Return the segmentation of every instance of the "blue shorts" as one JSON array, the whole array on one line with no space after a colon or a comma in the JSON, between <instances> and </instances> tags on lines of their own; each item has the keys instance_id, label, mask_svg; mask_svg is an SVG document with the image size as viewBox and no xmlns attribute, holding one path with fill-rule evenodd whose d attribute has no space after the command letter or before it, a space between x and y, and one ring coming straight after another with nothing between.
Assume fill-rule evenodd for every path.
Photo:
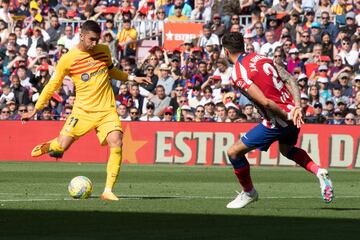
<instances>
[{"instance_id":1,"label":"blue shorts","mask_svg":"<svg viewBox=\"0 0 360 240\"><path fill-rule=\"evenodd\" d=\"M283 127L275 128L267 128L261 123L255 127L241 137L241 141L247 146L251 148L256 148L262 151L267 151L271 144L276 141L279 141L280 144L285 144L293 146L296 145L300 129L292 124L286 127L282 128Z\"/></svg>"}]
</instances>

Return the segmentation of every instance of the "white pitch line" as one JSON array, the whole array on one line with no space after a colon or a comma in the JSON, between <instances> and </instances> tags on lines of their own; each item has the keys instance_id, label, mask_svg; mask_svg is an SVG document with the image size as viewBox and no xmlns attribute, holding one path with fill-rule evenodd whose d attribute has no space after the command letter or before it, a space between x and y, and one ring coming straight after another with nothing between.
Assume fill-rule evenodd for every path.
<instances>
[{"instance_id":1,"label":"white pitch line","mask_svg":"<svg viewBox=\"0 0 360 240\"><path fill-rule=\"evenodd\" d=\"M169 199L232 199L233 197L213 196L187 196L175 195L171 196L167 195L120 195L120 198L123 197L123 200L130 199L154 199L158 198ZM262 196L258 198L265 199L316 199L320 197L318 196L290 196L286 197L268 196L262 197ZM339 196L335 196L336 199L355 198L360 198L360 196Z\"/></svg>"},{"instance_id":2,"label":"white pitch line","mask_svg":"<svg viewBox=\"0 0 360 240\"><path fill-rule=\"evenodd\" d=\"M180 200L203 199L232 199L231 197L213 196L180 196L172 195L174 196L162 195L121 195L120 198L122 201L127 200L167 200L175 199ZM0 199L0 202L26 202L49 201L71 201L76 199L66 198L62 199L44 198L38 198L40 199L34 198L36 199ZM299 196L279 197L269 196L267 197L261 197L261 199L317 199L321 197L315 196ZM354 198L356 199L360 198L360 196L337 196L334 198L339 199L350 199ZM100 197L98 196L93 196L96 197Z\"/></svg>"},{"instance_id":3,"label":"white pitch line","mask_svg":"<svg viewBox=\"0 0 360 240\"><path fill-rule=\"evenodd\" d=\"M62 201L73 200L71 199L3 199L5 200L1 199L0 198L0 202L30 202L47 201Z\"/></svg>"},{"instance_id":4,"label":"white pitch line","mask_svg":"<svg viewBox=\"0 0 360 240\"><path fill-rule=\"evenodd\" d=\"M9 196L7 195L14 196L40 196L38 195L45 196L63 196L63 194L53 193L54 194L50 193L35 194L27 193L0 193L0 195L2 195Z\"/></svg>"}]
</instances>

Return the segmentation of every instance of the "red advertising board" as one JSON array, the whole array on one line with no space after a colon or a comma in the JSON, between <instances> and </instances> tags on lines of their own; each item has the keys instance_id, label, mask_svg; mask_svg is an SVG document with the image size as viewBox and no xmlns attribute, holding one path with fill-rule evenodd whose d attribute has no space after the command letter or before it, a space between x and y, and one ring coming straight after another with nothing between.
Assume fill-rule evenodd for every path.
<instances>
[{"instance_id":1,"label":"red advertising board","mask_svg":"<svg viewBox=\"0 0 360 240\"><path fill-rule=\"evenodd\" d=\"M123 122L124 144L123 158L125 163L138 164L172 164L195 165L222 165L229 164L225 152L245 132L256 125L240 123L185 123L163 122ZM360 168L360 126L310 125L303 125L297 145L309 152L314 160L323 167ZM17 121L1 121L0 126L0 161L56 161L47 156L36 159L30 157L30 151L37 144L53 138L58 134L64 122L39 121L29 122L23 125ZM76 142L59 161L76 162L106 162L108 155L107 147L101 147L93 131ZM281 155L278 150L278 144L274 143L267 152L253 151L247 155L249 161L252 165L273 166L294 166L295 164Z\"/></svg>"},{"instance_id":2,"label":"red advertising board","mask_svg":"<svg viewBox=\"0 0 360 240\"><path fill-rule=\"evenodd\" d=\"M164 27L164 48L170 50L181 46L184 42L184 40L188 39L192 39L199 38L202 33L202 29L203 23L180 22L165 22Z\"/></svg>"}]
</instances>

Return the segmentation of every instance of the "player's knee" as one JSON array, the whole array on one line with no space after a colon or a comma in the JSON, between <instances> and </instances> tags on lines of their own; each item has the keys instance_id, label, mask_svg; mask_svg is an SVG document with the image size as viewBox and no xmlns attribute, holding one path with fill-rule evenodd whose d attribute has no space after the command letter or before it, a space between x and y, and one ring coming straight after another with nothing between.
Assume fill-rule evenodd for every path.
<instances>
[{"instance_id":1,"label":"player's knee","mask_svg":"<svg viewBox=\"0 0 360 240\"><path fill-rule=\"evenodd\" d=\"M233 147L231 147L227 150L227 154L230 158L234 158L232 159L236 158L237 154L237 153Z\"/></svg>"},{"instance_id":2,"label":"player's knee","mask_svg":"<svg viewBox=\"0 0 360 240\"><path fill-rule=\"evenodd\" d=\"M120 138L111 138L110 140L109 138L108 144L111 148L122 147L122 139Z\"/></svg>"},{"instance_id":3,"label":"player's knee","mask_svg":"<svg viewBox=\"0 0 360 240\"><path fill-rule=\"evenodd\" d=\"M106 140L109 146L109 147L113 148L118 147L122 147L122 134L116 131L113 131L115 132L111 132L107 137Z\"/></svg>"}]
</instances>

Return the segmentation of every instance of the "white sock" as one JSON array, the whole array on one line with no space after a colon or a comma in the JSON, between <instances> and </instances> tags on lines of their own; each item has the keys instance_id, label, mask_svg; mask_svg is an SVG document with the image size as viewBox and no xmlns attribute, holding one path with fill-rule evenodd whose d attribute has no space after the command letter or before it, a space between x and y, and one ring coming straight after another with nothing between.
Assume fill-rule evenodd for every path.
<instances>
[{"instance_id":1,"label":"white sock","mask_svg":"<svg viewBox=\"0 0 360 240\"><path fill-rule=\"evenodd\" d=\"M105 187L104 192L112 192L112 189L110 188L106 188Z\"/></svg>"}]
</instances>

